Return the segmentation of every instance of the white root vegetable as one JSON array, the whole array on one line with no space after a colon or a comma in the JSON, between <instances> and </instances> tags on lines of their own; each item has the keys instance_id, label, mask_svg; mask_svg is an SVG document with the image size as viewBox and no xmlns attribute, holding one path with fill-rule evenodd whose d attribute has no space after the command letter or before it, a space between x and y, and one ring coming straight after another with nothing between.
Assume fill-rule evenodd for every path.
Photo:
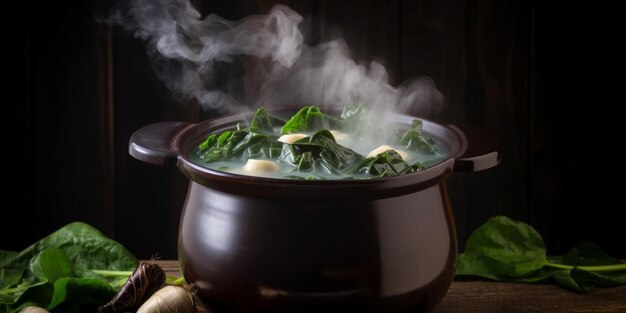
<instances>
[{"instance_id":1,"label":"white root vegetable","mask_svg":"<svg viewBox=\"0 0 626 313\"><path fill-rule=\"evenodd\" d=\"M271 161L263 160L252 159L248 159L246 163L243 168L243 170L247 172L266 173L274 172L278 170L279 166L275 163Z\"/></svg>"},{"instance_id":2,"label":"white root vegetable","mask_svg":"<svg viewBox=\"0 0 626 313\"><path fill-rule=\"evenodd\" d=\"M387 145L382 145L369 152L367 156L367 158L372 157L389 150L393 150L399 154L402 158L403 160L407 160L408 156L409 156L407 152L402 150L399 150Z\"/></svg>"},{"instance_id":3,"label":"white root vegetable","mask_svg":"<svg viewBox=\"0 0 626 313\"><path fill-rule=\"evenodd\" d=\"M308 137L308 135L299 133L294 133L296 134L292 134L282 135L282 136L278 138L278 141L285 143L291 144L301 139Z\"/></svg>"},{"instance_id":4,"label":"white root vegetable","mask_svg":"<svg viewBox=\"0 0 626 313\"><path fill-rule=\"evenodd\" d=\"M348 134L335 130L330 130L331 133L335 139L335 140L339 142L343 141L347 141L349 139Z\"/></svg>"},{"instance_id":5,"label":"white root vegetable","mask_svg":"<svg viewBox=\"0 0 626 313\"><path fill-rule=\"evenodd\" d=\"M137 311L137 313L196 313L197 311L194 296L184 288L169 285L162 288L153 294Z\"/></svg>"},{"instance_id":6,"label":"white root vegetable","mask_svg":"<svg viewBox=\"0 0 626 313\"><path fill-rule=\"evenodd\" d=\"M22 313L48 313L50 312L45 309L40 307L34 306L29 306L24 308L19 312Z\"/></svg>"}]
</instances>

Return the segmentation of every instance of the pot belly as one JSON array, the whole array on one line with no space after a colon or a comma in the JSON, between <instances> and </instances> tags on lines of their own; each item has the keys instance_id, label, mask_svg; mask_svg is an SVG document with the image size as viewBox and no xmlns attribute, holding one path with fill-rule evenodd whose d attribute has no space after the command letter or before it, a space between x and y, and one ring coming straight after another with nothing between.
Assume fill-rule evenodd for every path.
<instances>
[{"instance_id":1,"label":"pot belly","mask_svg":"<svg viewBox=\"0 0 626 313\"><path fill-rule=\"evenodd\" d=\"M199 295L220 312L385 312L430 311L444 295L452 280L456 250L452 222L443 185L437 185L411 194L390 198L358 202L352 201L319 201L314 198L295 201L290 200L249 198L217 191L192 182L187 198L180 226L179 257L185 279L199 288Z\"/></svg>"}]
</instances>

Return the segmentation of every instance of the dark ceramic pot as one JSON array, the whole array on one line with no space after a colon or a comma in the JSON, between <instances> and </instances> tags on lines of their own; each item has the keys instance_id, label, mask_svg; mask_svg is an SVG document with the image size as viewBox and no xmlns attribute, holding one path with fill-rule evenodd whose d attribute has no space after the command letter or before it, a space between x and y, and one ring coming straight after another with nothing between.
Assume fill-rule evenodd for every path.
<instances>
[{"instance_id":1,"label":"dark ceramic pot","mask_svg":"<svg viewBox=\"0 0 626 313\"><path fill-rule=\"evenodd\" d=\"M496 143L487 135L424 121L424 131L447 145L452 155L440 163L420 172L383 179L306 181L243 176L204 168L191 162L187 155L209 134L233 128L237 123L249 119L244 115L231 115L194 124L171 122L148 125L133 134L129 148L130 154L139 160L160 165L176 163L182 172L191 180L180 223L178 251L182 271L186 281L197 286L199 296L219 312L430 312L448 291L453 278L457 246L454 225L445 180L453 171L476 171L495 166L501 159ZM397 121L409 125L413 117L398 114Z\"/></svg>"}]
</instances>

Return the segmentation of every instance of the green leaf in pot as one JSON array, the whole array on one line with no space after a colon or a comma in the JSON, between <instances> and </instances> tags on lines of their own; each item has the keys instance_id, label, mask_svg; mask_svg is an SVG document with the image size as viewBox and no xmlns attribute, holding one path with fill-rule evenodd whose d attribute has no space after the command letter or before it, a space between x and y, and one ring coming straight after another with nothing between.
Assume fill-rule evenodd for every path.
<instances>
[{"instance_id":1,"label":"green leaf in pot","mask_svg":"<svg viewBox=\"0 0 626 313\"><path fill-rule=\"evenodd\" d=\"M370 175L380 177L395 176L403 173L419 171L422 166L418 163L409 166L395 150L388 150L375 156L363 160L356 165L353 170L353 174Z\"/></svg>"},{"instance_id":2,"label":"green leaf in pot","mask_svg":"<svg viewBox=\"0 0 626 313\"><path fill-rule=\"evenodd\" d=\"M340 128L345 131L352 132L357 131L362 123L365 117L367 110L362 104L358 103L347 103L344 107L340 116L341 119L339 120Z\"/></svg>"},{"instance_id":3,"label":"green leaf in pot","mask_svg":"<svg viewBox=\"0 0 626 313\"><path fill-rule=\"evenodd\" d=\"M280 157L282 149L282 143L277 141L274 136L242 130L228 131L218 136L214 135L209 136L200 146L203 147L201 159L206 163L218 161L229 160L235 158L246 160L250 158L264 158L271 159Z\"/></svg>"},{"instance_id":4,"label":"green leaf in pot","mask_svg":"<svg viewBox=\"0 0 626 313\"><path fill-rule=\"evenodd\" d=\"M258 108L250 123L249 130L252 132L260 133L270 135L275 135L275 127L284 123L285 122L281 120L266 113L265 108Z\"/></svg>"},{"instance_id":5,"label":"green leaf in pot","mask_svg":"<svg viewBox=\"0 0 626 313\"><path fill-rule=\"evenodd\" d=\"M402 136L398 139L398 144L410 150L416 151L420 151L426 153L435 153L437 150L434 139L425 135L422 130L423 126L423 121L416 119L414 119L410 128L406 130Z\"/></svg>"},{"instance_id":6,"label":"green leaf in pot","mask_svg":"<svg viewBox=\"0 0 626 313\"><path fill-rule=\"evenodd\" d=\"M317 164L330 174L341 174L347 170L364 157L352 150L341 145L336 142L331 132L325 129L317 132L311 136L298 140L291 145L293 149L291 153L295 150L296 161L301 153L309 152L316 161Z\"/></svg>"},{"instance_id":7,"label":"green leaf in pot","mask_svg":"<svg viewBox=\"0 0 626 313\"><path fill-rule=\"evenodd\" d=\"M281 135L302 132L313 132L324 129L329 129L333 119L332 117L320 111L320 109L314 106L306 106L301 109L286 122L281 129Z\"/></svg>"},{"instance_id":8,"label":"green leaf in pot","mask_svg":"<svg viewBox=\"0 0 626 313\"><path fill-rule=\"evenodd\" d=\"M305 152L298 156L297 165L295 171L305 173L314 171L315 167L315 161L312 156L311 152Z\"/></svg>"},{"instance_id":9,"label":"green leaf in pot","mask_svg":"<svg viewBox=\"0 0 626 313\"><path fill-rule=\"evenodd\" d=\"M340 116L334 116L321 112L319 108L312 106L303 107L286 122L279 133L275 130L282 121L266 113L265 108L258 108L247 128L242 128L237 124L237 129L209 135L190 156L197 164L210 168L241 174L242 172L255 176L266 176L244 168L250 160L270 161L280 165L268 177L302 179L302 177L320 179L359 179L397 175L416 172L424 169L426 164L434 164L447 155L446 147L442 146L442 153L433 153L427 156L420 150L426 150L430 153L438 150L432 138L426 137L422 131L422 122L416 119L408 129L404 123L397 122L389 129L382 128L376 116L366 115L367 111L362 104L349 103L344 108ZM398 142L394 138L401 130L404 134L400 141L409 149L400 153L405 153L415 162L408 166L400 159L382 156L369 164L360 166L357 172L353 169L356 164L363 161L364 157L361 153L367 154L367 150L379 142L381 147ZM301 156L308 151L309 155Z\"/></svg>"}]
</instances>

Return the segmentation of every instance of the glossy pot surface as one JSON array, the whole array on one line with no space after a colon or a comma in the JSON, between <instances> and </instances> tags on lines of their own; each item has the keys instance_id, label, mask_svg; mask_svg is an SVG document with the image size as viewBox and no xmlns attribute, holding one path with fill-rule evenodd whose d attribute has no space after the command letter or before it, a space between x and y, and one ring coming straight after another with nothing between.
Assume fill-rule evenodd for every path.
<instances>
[{"instance_id":1,"label":"glossy pot surface","mask_svg":"<svg viewBox=\"0 0 626 313\"><path fill-rule=\"evenodd\" d=\"M200 297L219 312L430 312L445 294L453 278L456 253L456 236L445 180L454 170L477 171L496 165L501 157L494 141L486 135L425 121L424 131L446 145L451 151L450 157L438 164L420 172L382 179L306 181L245 176L208 169L192 163L187 156L208 134L223 131L246 119L246 115L233 115L194 124L176 122L151 124L137 131L130 140L129 153L138 159L155 164L176 163L190 181L179 230L179 259L186 282L196 285ZM398 114L397 122L409 124L413 117ZM481 141L472 145L474 139Z\"/></svg>"}]
</instances>

